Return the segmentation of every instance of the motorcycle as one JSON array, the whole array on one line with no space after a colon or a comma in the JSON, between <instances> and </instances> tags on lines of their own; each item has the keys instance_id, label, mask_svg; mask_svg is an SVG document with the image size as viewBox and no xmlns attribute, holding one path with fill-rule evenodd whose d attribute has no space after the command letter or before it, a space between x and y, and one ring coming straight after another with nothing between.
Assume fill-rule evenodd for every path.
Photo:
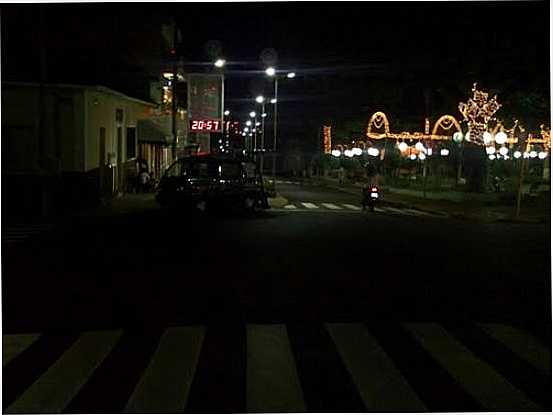
<instances>
[{"instance_id":1,"label":"motorcycle","mask_svg":"<svg viewBox=\"0 0 553 415\"><path fill-rule=\"evenodd\" d=\"M373 185L363 188L363 197L361 203L364 211L368 207L372 213L374 212L376 204L380 196L378 187Z\"/></svg>"}]
</instances>

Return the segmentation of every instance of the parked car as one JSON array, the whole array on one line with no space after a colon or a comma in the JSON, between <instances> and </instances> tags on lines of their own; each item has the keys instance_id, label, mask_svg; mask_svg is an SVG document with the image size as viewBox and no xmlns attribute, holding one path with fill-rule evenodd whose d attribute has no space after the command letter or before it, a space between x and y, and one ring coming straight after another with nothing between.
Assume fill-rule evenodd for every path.
<instances>
[{"instance_id":1,"label":"parked car","mask_svg":"<svg viewBox=\"0 0 553 415\"><path fill-rule=\"evenodd\" d=\"M184 157L174 162L166 171L157 188L156 200L162 207L181 208L196 208L202 211L214 208L240 208L251 212L257 208L268 208L267 195L263 187L263 180L255 164L251 161L208 155L206 156L192 156Z\"/></svg>"}]
</instances>

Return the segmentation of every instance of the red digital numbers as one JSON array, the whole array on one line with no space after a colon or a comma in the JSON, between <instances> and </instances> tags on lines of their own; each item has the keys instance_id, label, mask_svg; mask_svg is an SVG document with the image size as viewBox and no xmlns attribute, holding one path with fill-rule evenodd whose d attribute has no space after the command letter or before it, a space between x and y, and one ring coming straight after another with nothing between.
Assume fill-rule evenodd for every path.
<instances>
[{"instance_id":1,"label":"red digital numbers","mask_svg":"<svg viewBox=\"0 0 553 415\"><path fill-rule=\"evenodd\" d=\"M219 131L220 121L216 120L192 120L191 123L190 129L194 131Z\"/></svg>"}]
</instances>

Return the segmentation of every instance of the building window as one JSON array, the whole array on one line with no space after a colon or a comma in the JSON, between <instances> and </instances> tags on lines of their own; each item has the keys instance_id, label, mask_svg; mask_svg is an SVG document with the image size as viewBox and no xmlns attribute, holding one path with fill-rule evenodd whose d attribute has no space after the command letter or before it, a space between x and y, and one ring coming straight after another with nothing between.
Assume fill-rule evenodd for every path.
<instances>
[{"instance_id":1,"label":"building window","mask_svg":"<svg viewBox=\"0 0 553 415\"><path fill-rule=\"evenodd\" d=\"M136 139L136 128L134 127L127 127L126 132L126 150L127 160L132 159L136 157L136 150L137 146Z\"/></svg>"}]
</instances>

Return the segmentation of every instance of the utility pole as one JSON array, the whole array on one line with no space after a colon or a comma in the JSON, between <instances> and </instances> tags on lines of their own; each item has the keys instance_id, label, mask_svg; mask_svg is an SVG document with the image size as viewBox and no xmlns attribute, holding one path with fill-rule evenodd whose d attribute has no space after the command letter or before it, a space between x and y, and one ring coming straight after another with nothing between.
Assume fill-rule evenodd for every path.
<instances>
[{"instance_id":1,"label":"utility pole","mask_svg":"<svg viewBox=\"0 0 553 415\"><path fill-rule=\"evenodd\" d=\"M173 29L173 46L171 50L172 64L172 104L172 133L173 137L172 148L172 156L174 160L176 159L177 139L176 112L177 107L176 102L177 67L177 55L176 51L177 39L177 32L176 19L173 22L174 26Z\"/></svg>"},{"instance_id":2,"label":"utility pole","mask_svg":"<svg viewBox=\"0 0 553 415\"><path fill-rule=\"evenodd\" d=\"M274 108L273 131L273 161L272 172L273 180L276 187L276 159L277 137L277 117L278 111L277 113L278 97L278 75L275 75L275 82L274 95L275 101Z\"/></svg>"},{"instance_id":3,"label":"utility pole","mask_svg":"<svg viewBox=\"0 0 553 415\"><path fill-rule=\"evenodd\" d=\"M262 126L261 131L262 129L261 136L261 149L260 164L260 168L261 174L263 174L263 170L265 145L264 137L265 131L265 115L264 117L265 111L265 101L262 102L262 107L261 122Z\"/></svg>"}]
</instances>

